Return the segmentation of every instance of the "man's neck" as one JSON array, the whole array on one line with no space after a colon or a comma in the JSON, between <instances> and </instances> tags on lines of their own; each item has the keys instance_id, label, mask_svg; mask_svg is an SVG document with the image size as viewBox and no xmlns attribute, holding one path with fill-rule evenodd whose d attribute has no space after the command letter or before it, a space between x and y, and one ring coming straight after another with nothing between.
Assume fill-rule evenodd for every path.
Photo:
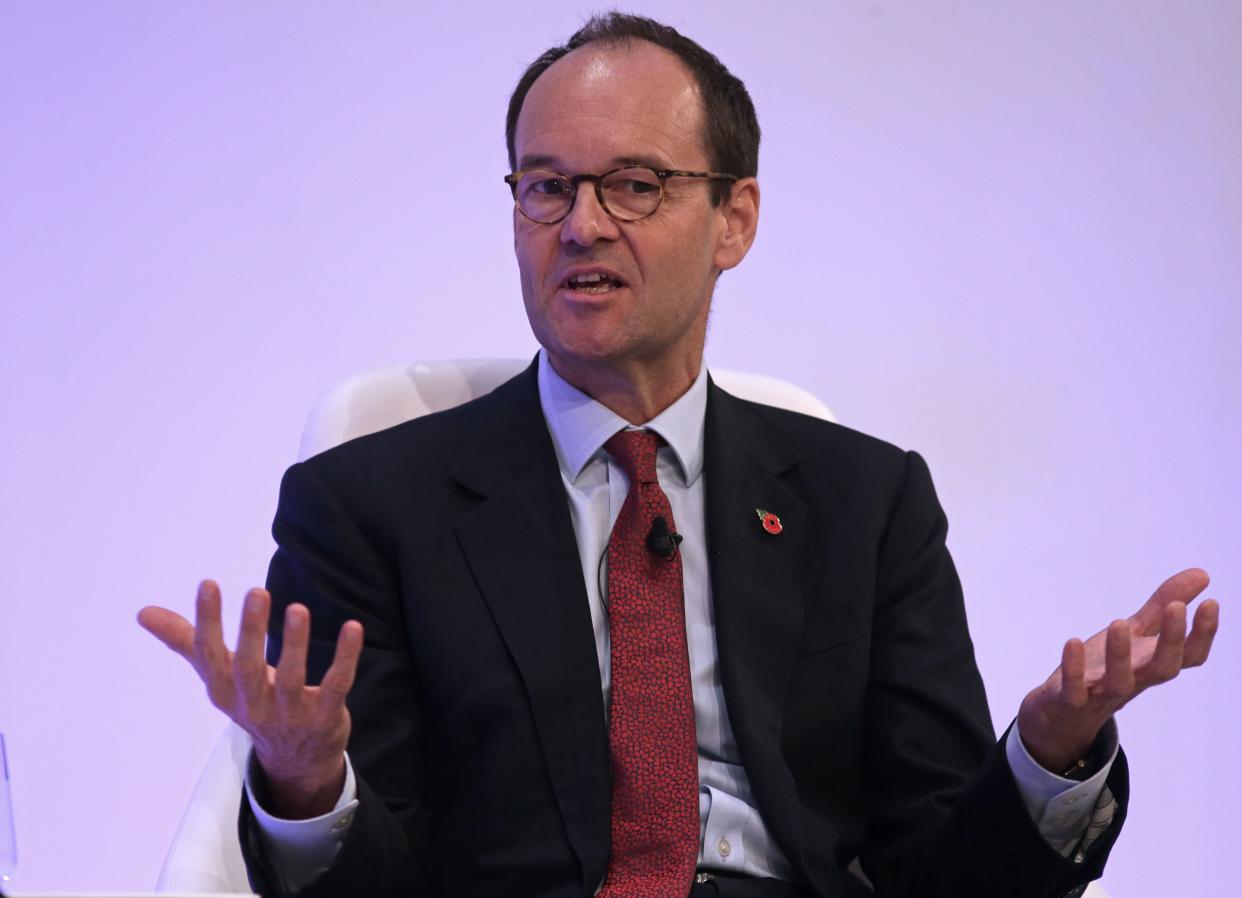
<instances>
[{"instance_id":1,"label":"man's neck","mask_svg":"<svg viewBox=\"0 0 1242 898\"><path fill-rule=\"evenodd\" d=\"M560 377L631 424L638 425L646 424L674 403L694 384L702 363L701 351L694 357L659 366L636 363L628 365L597 365L566 360L548 353L548 361Z\"/></svg>"}]
</instances>

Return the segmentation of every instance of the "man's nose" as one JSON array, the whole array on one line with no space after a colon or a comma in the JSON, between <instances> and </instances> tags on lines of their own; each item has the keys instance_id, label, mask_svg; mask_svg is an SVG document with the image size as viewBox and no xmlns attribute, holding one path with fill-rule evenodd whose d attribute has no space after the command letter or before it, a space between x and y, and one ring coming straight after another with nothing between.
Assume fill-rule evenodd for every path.
<instances>
[{"instance_id":1,"label":"man's nose","mask_svg":"<svg viewBox=\"0 0 1242 898\"><path fill-rule=\"evenodd\" d=\"M562 222L561 239L562 243L576 243L583 246L589 246L597 240L616 240L619 236L619 230L615 221L601 205L593 184L589 182L583 182L578 187L570 213Z\"/></svg>"}]
</instances>

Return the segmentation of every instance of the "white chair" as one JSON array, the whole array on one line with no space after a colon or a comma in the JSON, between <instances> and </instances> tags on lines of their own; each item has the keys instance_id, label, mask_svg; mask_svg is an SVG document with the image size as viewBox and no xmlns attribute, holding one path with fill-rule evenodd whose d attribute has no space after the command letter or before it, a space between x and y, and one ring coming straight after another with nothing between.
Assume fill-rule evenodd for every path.
<instances>
[{"instance_id":1,"label":"white chair","mask_svg":"<svg viewBox=\"0 0 1242 898\"><path fill-rule=\"evenodd\" d=\"M451 408L485 394L526 367L530 361L521 359L474 359L423 362L368 371L351 377L325 394L307 417L298 455L301 461L347 441L435 411ZM237 818L250 739L244 731L229 723L198 782L175 835L157 883L159 892L249 893L249 886L237 836ZM726 370L710 369L716 383L736 396L834 421L830 410L809 392L775 378ZM1085 893L1088 898L1108 898L1094 885Z\"/></svg>"},{"instance_id":2,"label":"white chair","mask_svg":"<svg viewBox=\"0 0 1242 898\"><path fill-rule=\"evenodd\" d=\"M522 359L471 359L427 362L378 369L353 376L328 392L310 413L304 429L298 458L305 459L346 441L434 411L451 408L485 394L523 370L530 362ZM751 400L835 421L829 409L808 391L774 378L726 370L710 369L715 382L732 393Z\"/></svg>"},{"instance_id":3,"label":"white chair","mask_svg":"<svg viewBox=\"0 0 1242 898\"><path fill-rule=\"evenodd\" d=\"M156 885L156 892L252 895L237 835L239 807L244 773L251 745L249 737L241 728L230 722L221 736L198 781L175 834Z\"/></svg>"}]
</instances>

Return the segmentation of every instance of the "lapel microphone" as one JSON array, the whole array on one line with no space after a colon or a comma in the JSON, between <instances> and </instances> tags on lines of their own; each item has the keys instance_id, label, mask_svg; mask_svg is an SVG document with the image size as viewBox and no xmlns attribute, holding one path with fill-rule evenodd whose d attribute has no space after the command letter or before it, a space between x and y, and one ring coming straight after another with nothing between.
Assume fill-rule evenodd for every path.
<instances>
[{"instance_id":1,"label":"lapel microphone","mask_svg":"<svg viewBox=\"0 0 1242 898\"><path fill-rule=\"evenodd\" d=\"M662 516L656 516L652 522L651 528L646 539L646 546L651 550L665 559L671 559L678 553L678 546L684 539L681 535L669 529L666 519Z\"/></svg>"}]
</instances>

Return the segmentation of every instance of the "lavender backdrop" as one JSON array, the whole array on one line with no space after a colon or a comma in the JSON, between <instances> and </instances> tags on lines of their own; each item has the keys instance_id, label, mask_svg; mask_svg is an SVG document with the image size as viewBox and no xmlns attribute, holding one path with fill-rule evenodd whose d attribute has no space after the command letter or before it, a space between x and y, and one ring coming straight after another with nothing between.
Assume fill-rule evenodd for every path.
<instances>
[{"instance_id":1,"label":"lavender backdrop","mask_svg":"<svg viewBox=\"0 0 1242 898\"><path fill-rule=\"evenodd\" d=\"M101 3L0 2L0 421L0 728L9 736L23 888L149 888L189 790L222 724L188 669L133 624L134 609L154 600L188 611L197 579L218 577L235 612L243 588L263 580L278 476L294 454L304 413L320 392L351 371L420 358L532 353L515 281L502 135L505 98L526 60L573 29L588 8L575 1L521 5ZM1242 419L1242 6L1235 2L823 3L754 5L734 2L638 4L713 48L752 88L764 129L762 231L750 259L720 284L709 362L781 375L815 390L851 425L925 452L939 481L998 727L1056 661L1061 641L1131 612L1167 574L1194 563L1211 570L1226 622L1210 666L1124 710L1119 723L1133 765L1134 809L1104 884L1117 896L1222 895L1234 881L1239 738L1236 602L1242 595L1237 545Z\"/></svg>"}]
</instances>

